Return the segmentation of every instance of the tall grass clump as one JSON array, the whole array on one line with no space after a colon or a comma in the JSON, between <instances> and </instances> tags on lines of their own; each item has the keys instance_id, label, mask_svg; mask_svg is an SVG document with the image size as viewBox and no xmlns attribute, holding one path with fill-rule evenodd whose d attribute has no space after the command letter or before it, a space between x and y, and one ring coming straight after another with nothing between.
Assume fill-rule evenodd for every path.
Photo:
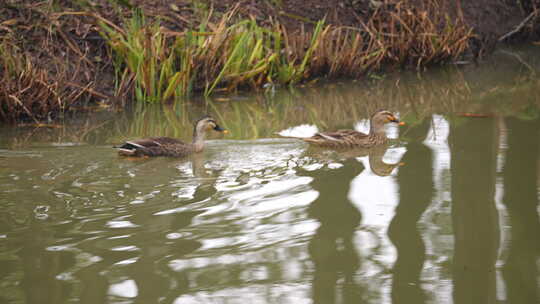
<instances>
[{"instance_id":1,"label":"tall grass clump","mask_svg":"<svg viewBox=\"0 0 540 304\"><path fill-rule=\"evenodd\" d=\"M178 90L178 83L180 79L180 73L173 70L175 55L174 50L168 49L165 36L159 29L159 24L147 25L145 19L140 10L135 10L132 18L128 21L124 32L117 28L113 28L101 22L101 26L105 31L108 40L111 47L115 53L114 64L118 82L115 89L120 90L128 80L134 83L134 92L138 99L145 100L153 102L170 97L173 93L173 90Z\"/></svg>"},{"instance_id":2,"label":"tall grass clump","mask_svg":"<svg viewBox=\"0 0 540 304\"><path fill-rule=\"evenodd\" d=\"M49 115L49 113L61 111L65 109L65 101L67 97L58 82L51 79L46 71L38 68L34 65L29 57L23 53L15 46L4 40L0 45L0 121L12 121L19 118L24 117L32 120L36 123Z\"/></svg>"},{"instance_id":3,"label":"tall grass clump","mask_svg":"<svg viewBox=\"0 0 540 304\"><path fill-rule=\"evenodd\" d=\"M322 21L317 24L306 47L302 46L302 52L284 54L283 50L287 48L286 36L279 25L269 28L260 27L253 19L233 21L234 10L223 16L218 23L204 22L196 29L183 32L173 32L164 30L158 22L148 23L138 10L127 23L125 32L114 29L105 24L101 24L105 36L114 52L118 83L117 89L127 82L132 81L135 95L138 100L157 102L189 95L194 91L202 91L207 96L216 91L231 91L241 87L259 87L268 82L293 83L305 78L305 73L309 60L317 44L317 36L323 27Z\"/></svg>"},{"instance_id":4,"label":"tall grass clump","mask_svg":"<svg viewBox=\"0 0 540 304\"><path fill-rule=\"evenodd\" d=\"M358 77L370 71L392 66L403 67L412 66L416 68L432 64L438 64L458 59L469 47L468 43L473 36L472 29L464 23L463 19L459 17L452 19L438 5L436 1L430 1L429 6L422 10L410 7L402 2L396 3L392 8L380 7L374 10L369 19L359 27L348 27L326 26L317 37L319 41L308 65L311 73L315 75L325 75L329 77Z\"/></svg>"},{"instance_id":5,"label":"tall grass clump","mask_svg":"<svg viewBox=\"0 0 540 304\"><path fill-rule=\"evenodd\" d=\"M0 64L0 122L13 122L29 120L36 124L60 117L64 113L77 108L82 110L87 103L106 100L110 96L99 92L107 85L108 64L104 61L107 49L101 42L90 38L94 32L90 23L95 19L90 16L71 11L72 1L8 1L0 5ZM59 10L69 7L65 12Z\"/></svg>"},{"instance_id":6,"label":"tall grass clump","mask_svg":"<svg viewBox=\"0 0 540 304\"><path fill-rule=\"evenodd\" d=\"M417 1L383 1L375 8L369 8L355 26L340 26L329 24L324 20L314 21L279 11L274 17L254 16L238 4L225 11L227 5L217 5L217 9L200 1L193 2L190 10L168 3L156 4L161 10L153 11L150 4L140 1L132 5L130 1L63 1L8 1L0 10L4 18L0 23L0 121L26 119L38 122L79 106L82 110L87 103L102 102L124 106L128 96L138 100L156 103L188 96L196 92L209 96L217 92L226 93L242 88L259 88L276 84L287 85L319 77L360 77L372 71L388 67L419 67L456 60L469 48L469 41L473 36L472 29L466 25L458 6L453 10L439 5L453 6L446 1L435 0ZM283 18L295 19L295 22L279 23ZM281 1L269 1L274 6L281 7ZM172 16L177 16L181 22L173 22ZM166 14L167 7L176 13ZM178 30L166 29L171 25ZM97 37L98 32L104 39Z\"/></svg>"},{"instance_id":7,"label":"tall grass clump","mask_svg":"<svg viewBox=\"0 0 540 304\"><path fill-rule=\"evenodd\" d=\"M148 22L139 10L135 10L131 18L125 21L124 30L101 23L103 33L114 53L118 91L130 83L137 100L156 102L187 96L196 91L203 92L207 96L218 91L230 92L243 87L259 88L267 83L290 84L318 76L335 77L358 77L370 71L386 66L422 66L456 59L467 50L472 31L459 17L452 19L438 6L436 1L432 1L427 8L419 10L401 2L394 4L391 8L383 7L374 10L368 20L359 27L336 26L325 24L324 20L293 31L275 21L264 27L252 19L237 18L237 6L215 21L209 16L195 29L190 29L180 32L169 31L161 26L159 21Z\"/></svg>"},{"instance_id":8,"label":"tall grass clump","mask_svg":"<svg viewBox=\"0 0 540 304\"><path fill-rule=\"evenodd\" d=\"M24 52L7 40L2 40L0 44L0 121L14 122L18 120L30 120L37 124L55 117L60 113L68 111L74 106L97 95L101 97L107 97L92 90L93 81L83 86L78 84L81 69L80 65L68 67L58 61L52 61L48 64L54 67L55 73L51 73L48 69L38 66L34 61L32 56Z\"/></svg>"}]
</instances>

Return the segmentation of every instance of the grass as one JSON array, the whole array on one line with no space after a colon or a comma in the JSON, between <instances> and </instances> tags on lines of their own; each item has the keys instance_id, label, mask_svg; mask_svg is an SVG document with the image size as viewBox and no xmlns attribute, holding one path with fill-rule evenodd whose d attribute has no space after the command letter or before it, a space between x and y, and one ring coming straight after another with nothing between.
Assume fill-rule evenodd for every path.
<instances>
[{"instance_id":1,"label":"grass","mask_svg":"<svg viewBox=\"0 0 540 304\"><path fill-rule=\"evenodd\" d=\"M98 78L106 79L105 75L102 49L95 41L76 41L72 33L78 31L84 36L92 30L88 27L82 28L81 24L87 22L87 16L78 16L74 18L64 18L62 12L58 12L65 4L53 0L37 2L9 1L0 7L0 14L3 18L0 22L0 121L14 122L24 120L40 123L58 118L71 109L73 105L83 105L90 101L101 101L111 96L99 92Z\"/></svg>"},{"instance_id":2,"label":"grass","mask_svg":"<svg viewBox=\"0 0 540 304\"><path fill-rule=\"evenodd\" d=\"M233 8L214 23L209 15L196 29L191 29L181 32L167 31L158 21L148 22L139 10L135 10L132 17L126 21L124 30L119 30L101 22L103 34L114 53L118 84L123 84L132 79L134 95L138 101L159 102L190 96L196 91L208 96L216 92L232 92L245 87L259 89L267 84L277 84L288 85L322 76L333 78L342 77L359 77L371 71L380 69L384 66L404 66L411 65L417 67L455 60L467 50L469 39L473 37L472 30L459 19L451 20L433 1L425 11L419 13L404 5L399 5L391 11L376 10L368 22L359 28L341 27L326 24L322 19L308 29L303 27L294 33L275 21L269 26L262 27L253 19L242 19L237 16L237 7Z\"/></svg>"},{"instance_id":3,"label":"grass","mask_svg":"<svg viewBox=\"0 0 540 304\"><path fill-rule=\"evenodd\" d=\"M37 123L41 120L46 119L49 112L53 111L57 112L64 110L64 103L69 98L59 83L60 78L55 81L50 78L47 72L42 69L37 68L32 62L29 57L22 53L14 46L4 41L0 46L0 64L1 68L0 87L0 119L5 120L10 120L14 117L27 116Z\"/></svg>"},{"instance_id":4,"label":"grass","mask_svg":"<svg viewBox=\"0 0 540 304\"><path fill-rule=\"evenodd\" d=\"M96 97L104 98L108 97L95 91L90 87L95 83L91 81L85 85L80 84L80 71L84 70L82 61L75 66L66 66L63 61L53 60L49 64L54 66L55 74L51 74L49 70L41 67L35 63L32 57L21 51L8 41L0 41L0 121L15 121L22 117L35 123L39 123L56 118L69 110L74 105L81 104L86 100Z\"/></svg>"},{"instance_id":5,"label":"grass","mask_svg":"<svg viewBox=\"0 0 540 304\"><path fill-rule=\"evenodd\" d=\"M304 22L302 26L294 28L288 27L271 18L261 21L240 12L243 7L235 6L224 12L214 12L212 7L204 7L194 2L197 21L189 20L184 28L168 29L166 16L149 18L141 9L128 10L123 1L111 1L113 9L109 11L91 11L93 6L83 0L78 2L87 4L79 6L60 0L23 4L0 9L9 19L0 21L0 33L8 33L0 37L0 121L11 121L24 118L38 122L68 110L74 105L92 101L101 101L122 106L133 99L144 102L157 103L182 100L195 94L210 96L217 93L224 94L247 88L257 90L267 87L290 85L322 77L333 78L359 78L384 69L412 66L418 68L431 64L439 64L459 58L468 48L468 42L473 36L472 29L466 26L460 16L452 19L432 0L422 10L414 9L403 2L398 2L391 8L382 7L371 12L369 17L356 28L327 24L324 20ZM44 37L37 43L22 43L21 37ZM20 20L35 20L29 26ZM91 38L98 32L103 39ZM279 6L281 1L270 1Z\"/></svg>"},{"instance_id":6,"label":"grass","mask_svg":"<svg viewBox=\"0 0 540 304\"><path fill-rule=\"evenodd\" d=\"M217 91L233 91L240 87L250 87L257 88L268 82L277 82L285 84L294 83L304 78L304 72L318 42L317 37L323 27L323 20L316 25L306 52L300 58L296 55L282 55L284 49L291 49L284 41L283 28L277 25L272 28L261 27L253 20L241 20L231 24L235 9L224 15L218 24L213 24L208 21L200 24L197 30L189 30L185 32L165 32L158 22L148 23L140 11L136 10L127 24L125 31L119 31L102 22L103 33L114 53L118 83L126 83L126 78L134 80L134 92L137 99L152 102L164 101L170 98L178 98L188 96L195 91L202 91L206 97Z\"/></svg>"}]
</instances>

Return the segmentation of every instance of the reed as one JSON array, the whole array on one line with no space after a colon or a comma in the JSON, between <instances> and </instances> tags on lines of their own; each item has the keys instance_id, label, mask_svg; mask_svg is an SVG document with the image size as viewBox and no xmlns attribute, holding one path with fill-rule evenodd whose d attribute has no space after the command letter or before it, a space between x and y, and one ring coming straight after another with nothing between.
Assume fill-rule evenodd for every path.
<instances>
[{"instance_id":1,"label":"reed","mask_svg":"<svg viewBox=\"0 0 540 304\"><path fill-rule=\"evenodd\" d=\"M212 8L194 2L195 20L191 20L186 27L176 31L167 29L158 17L148 17L140 9L128 10L125 1L110 0L115 12L93 12L88 2L63 11L64 2L46 1L10 9L12 18L0 23L0 29L8 34L0 38L0 120L11 120L29 118L37 122L57 113L68 110L73 104L88 101L104 101L125 106L125 102L133 97L137 100L154 103L176 100L198 93L208 96L218 93L227 93L246 88L258 90L267 86L288 85L320 77L335 78L346 77L359 78L374 71L390 67L409 67L420 68L430 64L439 64L459 58L467 49L474 32L463 21L460 13L453 19L433 0L420 9L414 8L405 1L387 3L371 12L369 17L357 27L335 26L323 20L316 22L304 20L304 25L294 30L270 18L261 23L253 17L242 13L238 5L225 12L215 13ZM17 37L43 37L34 49L21 46ZM115 75L114 94L108 94L112 81L107 77L112 69ZM20 23L20 18L15 16L24 16L24 20L40 20L30 27ZM104 41L91 37L96 29L95 24ZM272 1L278 7L281 1Z\"/></svg>"},{"instance_id":2,"label":"reed","mask_svg":"<svg viewBox=\"0 0 540 304\"><path fill-rule=\"evenodd\" d=\"M49 112L62 110L64 106L58 82L51 81L46 71L38 68L32 63L30 59L19 51L16 47L5 41L0 46L0 120L11 121L18 117L25 117L31 119L36 123L40 120L46 117Z\"/></svg>"},{"instance_id":3,"label":"reed","mask_svg":"<svg viewBox=\"0 0 540 304\"><path fill-rule=\"evenodd\" d=\"M82 105L90 101L103 101L110 97L106 94L100 93L101 85L107 81L103 74L107 73L102 51L107 51L94 40L79 39L74 33L84 36L91 32L91 27L82 27L81 23L89 22L82 17L71 15L69 11L64 12L59 10L69 5L56 1L7 1L5 5L0 5L0 14L3 18L0 23L0 122L31 121L36 124L60 117L63 113L73 109L73 105Z\"/></svg>"},{"instance_id":4,"label":"reed","mask_svg":"<svg viewBox=\"0 0 540 304\"><path fill-rule=\"evenodd\" d=\"M459 18L452 20L438 6L435 2L430 2L431 6L420 12L407 6L402 2L398 2L393 10L376 9L370 19L359 28L327 26L318 37L319 43L313 54L313 59L310 63L310 72L316 75L322 74L332 77L358 77L370 71L377 70L385 66L394 66L403 67L408 66L421 67L431 64L438 64L457 59L467 50L469 41L473 36L472 30Z\"/></svg>"},{"instance_id":5,"label":"reed","mask_svg":"<svg viewBox=\"0 0 540 304\"><path fill-rule=\"evenodd\" d=\"M384 66L402 66L411 65L417 67L454 60L467 51L469 39L473 37L472 30L459 19L452 20L433 2L423 11L417 11L399 1L393 9L376 9L368 22L357 28L328 25L322 19L309 29L303 27L298 31L292 32L274 20L271 26L262 27L253 19L239 19L236 6L212 24L210 15L195 29L178 32L168 31L161 27L159 21L149 22L137 9L122 31L101 22L103 33L115 55L117 75L122 75L118 82L124 84L126 76L134 81L133 89L136 99L152 102L160 102L172 98L177 99L199 91L208 96L216 92L231 92L243 87L260 88L268 83L291 84L320 76L335 77L359 77L371 71L380 69Z\"/></svg>"},{"instance_id":6,"label":"reed","mask_svg":"<svg viewBox=\"0 0 540 304\"><path fill-rule=\"evenodd\" d=\"M231 22L236 10L233 10L223 16L216 25L207 21L202 23L197 30L190 30L183 32L175 32L165 31L158 22L147 23L139 10L135 12L127 24L125 31L120 31L102 23L103 32L114 53L117 75L125 75L125 70L129 73L128 77L134 79L134 92L137 99L152 102L156 102L190 95L194 91L202 91L206 97L216 91L233 91L241 87L259 88L265 83L275 81L286 84L302 80L310 59L318 42L317 38L323 26L323 22L318 22L308 44L307 51L301 55L296 52L282 55L284 49L291 48L284 39L284 28L278 25L271 28L263 28L251 19ZM299 49L304 46L294 45ZM124 83L123 78L118 83Z\"/></svg>"},{"instance_id":7,"label":"reed","mask_svg":"<svg viewBox=\"0 0 540 304\"><path fill-rule=\"evenodd\" d=\"M50 120L69 110L75 105L96 95L105 96L92 90L93 81L84 86L77 83L81 66L67 67L62 62L54 61L49 63L55 67L56 73L52 75L48 70L35 64L31 56L22 52L8 41L2 41L0 45L0 121L14 122L18 120L30 120L37 124Z\"/></svg>"}]
</instances>

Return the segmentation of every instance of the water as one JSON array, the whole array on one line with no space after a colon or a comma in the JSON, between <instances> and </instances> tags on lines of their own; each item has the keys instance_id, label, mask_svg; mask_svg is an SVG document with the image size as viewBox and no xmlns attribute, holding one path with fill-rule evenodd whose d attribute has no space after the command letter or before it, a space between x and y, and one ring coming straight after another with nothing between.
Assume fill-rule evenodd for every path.
<instances>
[{"instance_id":1,"label":"water","mask_svg":"<svg viewBox=\"0 0 540 304\"><path fill-rule=\"evenodd\" d=\"M428 74L396 76L367 85L346 82L228 97L203 106L187 105L145 108L123 113L104 112L69 120L58 128L0 128L0 303L455 303L538 303L540 299L539 177L540 83L536 75L540 64L536 49L499 53L489 62L460 69L446 68ZM141 160L119 159L110 147L124 139L150 135L190 137L192 121L205 112L211 112L232 135L212 135L204 153L183 159L160 158ZM408 126L388 128L391 145L370 151L337 151L310 149L301 141L277 137L274 133L286 130L303 134L317 129L365 128L367 115L381 107L397 112Z\"/></svg>"}]
</instances>

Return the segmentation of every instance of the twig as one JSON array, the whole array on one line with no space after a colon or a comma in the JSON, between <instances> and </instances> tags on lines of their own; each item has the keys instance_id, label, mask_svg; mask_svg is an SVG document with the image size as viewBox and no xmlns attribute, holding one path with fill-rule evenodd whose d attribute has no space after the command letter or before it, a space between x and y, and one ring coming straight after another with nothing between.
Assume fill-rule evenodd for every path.
<instances>
[{"instance_id":1,"label":"twig","mask_svg":"<svg viewBox=\"0 0 540 304\"><path fill-rule=\"evenodd\" d=\"M530 14L515 28L511 31L500 37L498 40L500 42L515 34L521 30L531 19L537 15L538 10L535 9L531 14Z\"/></svg>"},{"instance_id":2,"label":"twig","mask_svg":"<svg viewBox=\"0 0 540 304\"><path fill-rule=\"evenodd\" d=\"M70 48L86 62L91 66L94 67L95 65L87 58L70 38L64 33L62 29L58 28L57 30L60 35L65 41Z\"/></svg>"},{"instance_id":3,"label":"twig","mask_svg":"<svg viewBox=\"0 0 540 304\"><path fill-rule=\"evenodd\" d=\"M35 116L31 114L31 113L25 105L15 96L10 94L8 96L21 106L26 113L34 120L36 124L39 124L39 122L35 117Z\"/></svg>"},{"instance_id":4,"label":"twig","mask_svg":"<svg viewBox=\"0 0 540 304\"><path fill-rule=\"evenodd\" d=\"M89 86L83 86L79 84L71 82L68 82L65 84L79 88L83 90L83 92L87 92L91 94L92 95L105 99L107 99L111 98L111 97L103 93L101 93L90 88L87 87Z\"/></svg>"},{"instance_id":5,"label":"twig","mask_svg":"<svg viewBox=\"0 0 540 304\"><path fill-rule=\"evenodd\" d=\"M74 97L69 99L73 100L77 100L82 94L84 94L85 91L88 91L93 84L93 82L89 82L88 85L83 88L82 87L79 93L78 91L78 94Z\"/></svg>"}]
</instances>

